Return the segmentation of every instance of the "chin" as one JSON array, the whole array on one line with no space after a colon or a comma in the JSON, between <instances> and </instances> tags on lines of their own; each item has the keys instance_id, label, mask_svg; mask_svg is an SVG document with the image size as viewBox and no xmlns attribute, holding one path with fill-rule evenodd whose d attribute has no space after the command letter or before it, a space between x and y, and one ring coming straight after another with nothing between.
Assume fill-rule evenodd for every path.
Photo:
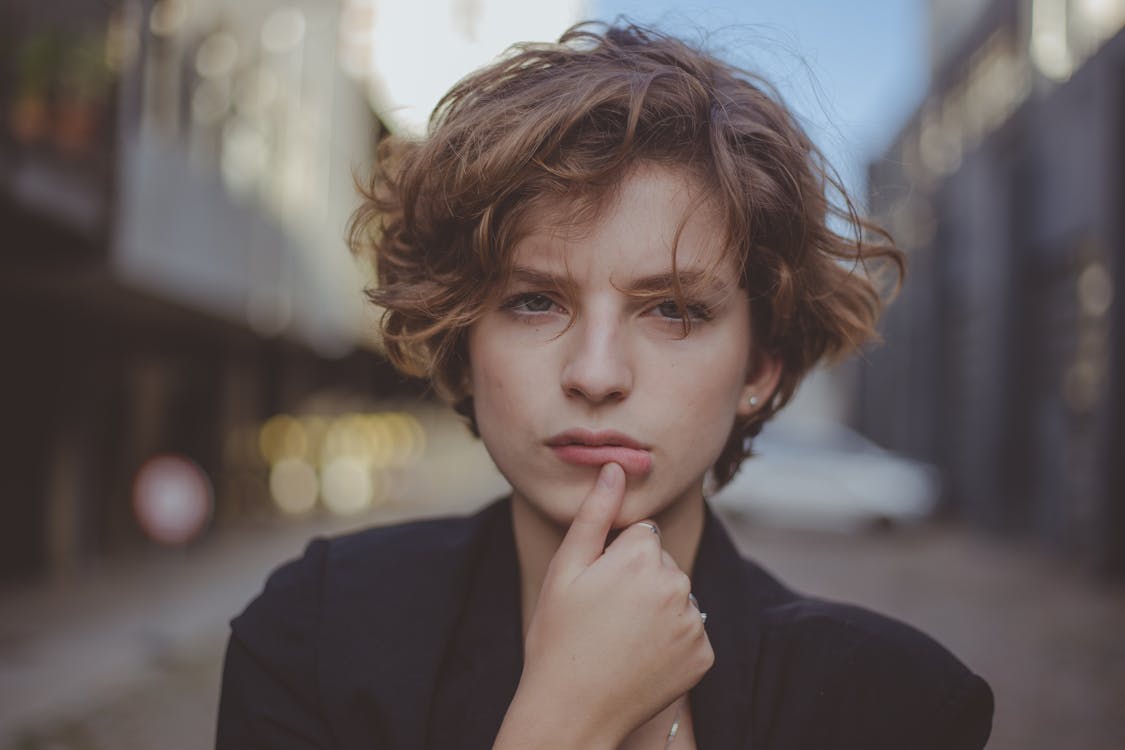
<instances>
[{"instance_id":1,"label":"chin","mask_svg":"<svg viewBox=\"0 0 1125 750\"><path fill-rule=\"evenodd\" d=\"M514 493L529 510L549 524L565 532L569 528L592 485L593 474L577 484L569 479L532 488L530 492L513 485ZM653 492L656 488L649 477L628 477L623 503L612 525L612 529L619 530L646 519L658 519L672 508L683 502L688 493L679 493L666 496Z\"/></svg>"}]
</instances>

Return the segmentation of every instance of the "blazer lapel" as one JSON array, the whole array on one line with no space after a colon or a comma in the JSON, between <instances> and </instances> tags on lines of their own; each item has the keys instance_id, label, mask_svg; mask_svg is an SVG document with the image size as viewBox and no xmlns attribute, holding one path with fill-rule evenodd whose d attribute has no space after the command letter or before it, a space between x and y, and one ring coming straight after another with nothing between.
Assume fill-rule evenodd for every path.
<instances>
[{"instance_id":1,"label":"blazer lapel","mask_svg":"<svg viewBox=\"0 0 1125 750\"><path fill-rule=\"evenodd\" d=\"M714 666L692 691L690 696L695 736L699 750L748 750L751 746L751 707L753 703L753 678L761 635L760 624L744 562L721 523L708 506L702 536L693 570L693 590L702 610L708 614L706 629L715 654Z\"/></svg>"},{"instance_id":2,"label":"blazer lapel","mask_svg":"<svg viewBox=\"0 0 1125 750\"><path fill-rule=\"evenodd\" d=\"M491 747L517 687L522 669L522 637L518 565L508 503L503 503L503 513L497 513L483 531L479 555L470 569L467 594L448 657L441 674L426 746L438 750Z\"/></svg>"},{"instance_id":3,"label":"blazer lapel","mask_svg":"<svg viewBox=\"0 0 1125 750\"><path fill-rule=\"evenodd\" d=\"M470 519L443 522L427 535L421 549L410 526L388 529L377 546L358 538L335 546L330 564L334 574L325 580L322 630L319 642L320 676L326 709L341 737L378 737L377 746L395 750L420 750L425 746L435 694L464 605L482 548L480 543L499 518L507 516L507 505L495 504Z\"/></svg>"}]
</instances>

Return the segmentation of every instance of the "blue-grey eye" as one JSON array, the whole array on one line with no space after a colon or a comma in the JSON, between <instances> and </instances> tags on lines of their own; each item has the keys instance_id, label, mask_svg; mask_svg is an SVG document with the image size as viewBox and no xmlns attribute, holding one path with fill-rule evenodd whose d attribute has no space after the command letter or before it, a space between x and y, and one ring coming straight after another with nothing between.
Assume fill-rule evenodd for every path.
<instances>
[{"instance_id":1,"label":"blue-grey eye","mask_svg":"<svg viewBox=\"0 0 1125 750\"><path fill-rule=\"evenodd\" d=\"M555 303L548 295L533 293L525 293L512 296L503 303L502 307L520 313L537 313L550 312Z\"/></svg>"},{"instance_id":2,"label":"blue-grey eye","mask_svg":"<svg viewBox=\"0 0 1125 750\"><path fill-rule=\"evenodd\" d=\"M673 298L662 302L655 308L661 317L671 320L680 321L684 319L684 315L681 312L681 308ZM711 312L705 305L697 303L688 303L682 306L687 318L694 321L706 321L711 319Z\"/></svg>"},{"instance_id":3,"label":"blue-grey eye","mask_svg":"<svg viewBox=\"0 0 1125 750\"><path fill-rule=\"evenodd\" d=\"M529 294L522 297L520 301L520 307L530 312L546 312L550 310L554 303L550 298L544 295L536 294Z\"/></svg>"}]
</instances>

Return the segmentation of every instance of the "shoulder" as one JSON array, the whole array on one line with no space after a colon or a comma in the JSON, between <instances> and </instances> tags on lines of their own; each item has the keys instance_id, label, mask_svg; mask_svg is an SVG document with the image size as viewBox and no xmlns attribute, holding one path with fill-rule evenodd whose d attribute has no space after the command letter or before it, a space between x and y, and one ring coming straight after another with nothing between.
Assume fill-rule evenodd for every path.
<instances>
[{"instance_id":1,"label":"shoulder","mask_svg":"<svg viewBox=\"0 0 1125 750\"><path fill-rule=\"evenodd\" d=\"M449 517L417 521L372 528L312 543L321 547L323 574L327 582L340 584L359 583L368 578L386 578L378 573L392 565L398 577L418 576L422 578L447 575L456 567L456 559L471 552L486 520L498 510L494 505L479 514L465 517Z\"/></svg>"},{"instance_id":2,"label":"shoulder","mask_svg":"<svg viewBox=\"0 0 1125 750\"><path fill-rule=\"evenodd\" d=\"M431 669L439 648L421 649L421 657L411 659L404 645L416 642L432 646L440 641L456 606L458 586L487 521L502 512L499 503L472 517L417 522L376 528L310 543L302 556L279 567L269 577L261 593L232 622L223 673L216 747L228 748L290 746L293 736L307 738L310 747L336 744L329 737L363 738L364 743L383 730L371 718L379 714L379 705L396 706L395 697L420 669Z\"/></svg>"},{"instance_id":3,"label":"shoulder","mask_svg":"<svg viewBox=\"0 0 1125 750\"><path fill-rule=\"evenodd\" d=\"M374 616L379 604L398 599L400 591L430 591L437 595L451 586L463 568L487 519L499 511L495 504L473 516L433 519L371 528L331 538L318 538L309 543L301 556L283 564L270 574L263 589L231 623L233 635L252 647L276 653L294 652L292 646L311 644L327 615L331 616L338 603L345 603L349 619L362 626L365 613ZM309 653L306 648L295 653Z\"/></svg>"},{"instance_id":4,"label":"shoulder","mask_svg":"<svg viewBox=\"0 0 1125 750\"><path fill-rule=\"evenodd\" d=\"M762 642L759 667L762 695L774 716L801 725L810 716L824 717L823 726L825 747L854 747L983 748L991 729L993 698L987 683L969 669L941 644L915 627L864 608L795 594L777 585L761 612ZM856 738L854 746L842 738Z\"/></svg>"}]
</instances>

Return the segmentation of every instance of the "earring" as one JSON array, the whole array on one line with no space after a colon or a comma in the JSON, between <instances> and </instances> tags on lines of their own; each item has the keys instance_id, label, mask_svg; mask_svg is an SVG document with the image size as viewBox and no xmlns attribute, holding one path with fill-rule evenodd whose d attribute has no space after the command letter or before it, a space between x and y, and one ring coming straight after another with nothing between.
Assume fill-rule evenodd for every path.
<instances>
[{"instance_id":1,"label":"earring","mask_svg":"<svg viewBox=\"0 0 1125 750\"><path fill-rule=\"evenodd\" d=\"M747 403L752 407L756 407L759 403L759 398L755 395L750 395L747 400Z\"/></svg>"}]
</instances>

